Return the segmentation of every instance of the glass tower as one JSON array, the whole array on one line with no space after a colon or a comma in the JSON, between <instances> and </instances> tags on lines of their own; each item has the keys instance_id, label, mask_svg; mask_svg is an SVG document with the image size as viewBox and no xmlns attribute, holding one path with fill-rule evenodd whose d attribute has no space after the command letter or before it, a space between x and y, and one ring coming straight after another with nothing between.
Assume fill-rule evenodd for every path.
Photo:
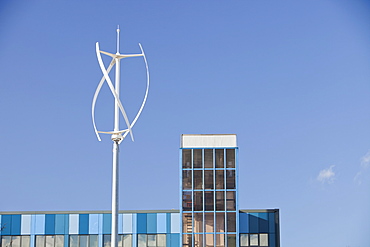
<instances>
[{"instance_id":1,"label":"glass tower","mask_svg":"<svg viewBox=\"0 0 370 247\"><path fill-rule=\"evenodd\" d=\"M182 135L181 141L180 156L181 205L180 209L181 217L181 241L182 247L236 247L239 241L238 230L239 220L237 194L237 152L236 135Z\"/></svg>"}]
</instances>

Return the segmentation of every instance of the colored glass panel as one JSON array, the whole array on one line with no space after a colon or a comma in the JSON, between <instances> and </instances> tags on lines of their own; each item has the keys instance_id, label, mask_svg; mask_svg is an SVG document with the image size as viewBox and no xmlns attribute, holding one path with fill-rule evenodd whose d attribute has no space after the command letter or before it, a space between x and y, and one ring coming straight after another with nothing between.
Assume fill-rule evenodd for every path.
<instances>
[{"instance_id":1,"label":"colored glass panel","mask_svg":"<svg viewBox=\"0 0 370 247\"><path fill-rule=\"evenodd\" d=\"M216 162L215 161L216 168L224 168L224 149L216 149L215 152L215 160Z\"/></svg>"},{"instance_id":2,"label":"colored glass panel","mask_svg":"<svg viewBox=\"0 0 370 247\"><path fill-rule=\"evenodd\" d=\"M191 149L183 149L182 152L182 167L185 168L191 168L191 159L192 161Z\"/></svg>"},{"instance_id":3,"label":"colored glass panel","mask_svg":"<svg viewBox=\"0 0 370 247\"><path fill-rule=\"evenodd\" d=\"M202 149L194 149L193 152L193 168L202 168Z\"/></svg>"},{"instance_id":4,"label":"colored glass panel","mask_svg":"<svg viewBox=\"0 0 370 247\"><path fill-rule=\"evenodd\" d=\"M235 168L235 149L226 149L226 167L229 168Z\"/></svg>"},{"instance_id":5,"label":"colored glass panel","mask_svg":"<svg viewBox=\"0 0 370 247\"><path fill-rule=\"evenodd\" d=\"M204 167L207 168L213 168L213 149L204 149Z\"/></svg>"},{"instance_id":6,"label":"colored glass panel","mask_svg":"<svg viewBox=\"0 0 370 247\"><path fill-rule=\"evenodd\" d=\"M182 175L182 182L183 190L191 190L192 188L192 170L183 170Z\"/></svg>"},{"instance_id":7,"label":"colored glass panel","mask_svg":"<svg viewBox=\"0 0 370 247\"><path fill-rule=\"evenodd\" d=\"M202 211L203 209L203 192L201 191L195 191L194 194L194 211Z\"/></svg>"},{"instance_id":8,"label":"colored glass panel","mask_svg":"<svg viewBox=\"0 0 370 247\"><path fill-rule=\"evenodd\" d=\"M193 186L194 190L199 190L203 189L203 171L201 170L194 170L194 184Z\"/></svg>"},{"instance_id":9,"label":"colored glass panel","mask_svg":"<svg viewBox=\"0 0 370 247\"><path fill-rule=\"evenodd\" d=\"M204 186L206 190L209 189L214 189L213 178L213 170L205 170L204 173Z\"/></svg>"}]
</instances>

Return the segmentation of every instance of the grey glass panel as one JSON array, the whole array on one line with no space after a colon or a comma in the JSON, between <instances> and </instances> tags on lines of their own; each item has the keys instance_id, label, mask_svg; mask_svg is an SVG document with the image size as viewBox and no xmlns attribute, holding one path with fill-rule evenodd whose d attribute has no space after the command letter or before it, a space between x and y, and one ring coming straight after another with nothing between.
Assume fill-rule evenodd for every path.
<instances>
[{"instance_id":1,"label":"grey glass panel","mask_svg":"<svg viewBox=\"0 0 370 247\"><path fill-rule=\"evenodd\" d=\"M240 246L243 247L248 247L249 245L249 241L248 237L249 238L248 234L240 234Z\"/></svg>"},{"instance_id":2,"label":"grey glass panel","mask_svg":"<svg viewBox=\"0 0 370 247\"><path fill-rule=\"evenodd\" d=\"M225 246L225 234L216 234L216 245L217 247L221 247Z\"/></svg>"},{"instance_id":3,"label":"grey glass panel","mask_svg":"<svg viewBox=\"0 0 370 247\"><path fill-rule=\"evenodd\" d=\"M11 245L13 247L22 247L20 246L21 244L21 237L19 236L12 236Z\"/></svg>"},{"instance_id":4,"label":"grey glass panel","mask_svg":"<svg viewBox=\"0 0 370 247\"><path fill-rule=\"evenodd\" d=\"M157 237L157 246L160 247L166 247L166 234L158 234Z\"/></svg>"},{"instance_id":5,"label":"grey glass panel","mask_svg":"<svg viewBox=\"0 0 370 247\"><path fill-rule=\"evenodd\" d=\"M216 189L224 189L224 170L216 170L215 177Z\"/></svg>"},{"instance_id":6,"label":"grey glass panel","mask_svg":"<svg viewBox=\"0 0 370 247\"><path fill-rule=\"evenodd\" d=\"M226 188L229 189L235 189L235 170L226 170Z\"/></svg>"},{"instance_id":7,"label":"grey glass panel","mask_svg":"<svg viewBox=\"0 0 370 247\"><path fill-rule=\"evenodd\" d=\"M216 213L216 232L225 232L225 213Z\"/></svg>"},{"instance_id":8,"label":"grey glass panel","mask_svg":"<svg viewBox=\"0 0 370 247\"><path fill-rule=\"evenodd\" d=\"M197 233L202 233L203 231L203 213L194 213L194 232Z\"/></svg>"},{"instance_id":9,"label":"grey glass panel","mask_svg":"<svg viewBox=\"0 0 370 247\"><path fill-rule=\"evenodd\" d=\"M258 234L250 234L250 246L258 246Z\"/></svg>"},{"instance_id":10,"label":"grey glass panel","mask_svg":"<svg viewBox=\"0 0 370 247\"><path fill-rule=\"evenodd\" d=\"M203 171L201 170L194 170L194 189L196 190L203 189L203 182L202 184L203 176Z\"/></svg>"},{"instance_id":11,"label":"grey glass panel","mask_svg":"<svg viewBox=\"0 0 370 247\"><path fill-rule=\"evenodd\" d=\"M204 149L204 167L207 168L213 168L213 149Z\"/></svg>"},{"instance_id":12,"label":"grey glass panel","mask_svg":"<svg viewBox=\"0 0 370 247\"><path fill-rule=\"evenodd\" d=\"M205 211L214 211L214 192L212 191L206 191L204 192L205 196Z\"/></svg>"},{"instance_id":13,"label":"grey glass panel","mask_svg":"<svg viewBox=\"0 0 370 247\"><path fill-rule=\"evenodd\" d=\"M226 202L227 210L236 210L236 204L235 191L227 191L226 194Z\"/></svg>"},{"instance_id":14,"label":"grey glass panel","mask_svg":"<svg viewBox=\"0 0 370 247\"><path fill-rule=\"evenodd\" d=\"M45 236L45 246L48 247L54 247L55 241L55 237L53 236Z\"/></svg>"},{"instance_id":15,"label":"grey glass panel","mask_svg":"<svg viewBox=\"0 0 370 247\"><path fill-rule=\"evenodd\" d=\"M44 247L45 245L45 236L43 236L37 235L36 238L36 247ZM79 247L77 246L70 246L73 247Z\"/></svg>"},{"instance_id":16,"label":"grey glass panel","mask_svg":"<svg viewBox=\"0 0 370 247\"><path fill-rule=\"evenodd\" d=\"M21 247L30 247L30 236L27 236L23 235L21 239ZM56 246L59 247L64 247L62 246Z\"/></svg>"},{"instance_id":17,"label":"grey glass panel","mask_svg":"<svg viewBox=\"0 0 370 247\"><path fill-rule=\"evenodd\" d=\"M80 235L79 238L79 247L89 247L88 240L88 236L86 235Z\"/></svg>"},{"instance_id":18,"label":"grey glass panel","mask_svg":"<svg viewBox=\"0 0 370 247\"><path fill-rule=\"evenodd\" d=\"M235 168L235 149L226 149L226 167L229 168Z\"/></svg>"},{"instance_id":19,"label":"grey glass panel","mask_svg":"<svg viewBox=\"0 0 370 247\"><path fill-rule=\"evenodd\" d=\"M118 246L118 247L122 247L123 243L122 240L123 242L123 235L118 235L118 240L117 238Z\"/></svg>"},{"instance_id":20,"label":"grey glass panel","mask_svg":"<svg viewBox=\"0 0 370 247\"><path fill-rule=\"evenodd\" d=\"M89 247L98 247L98 235L90 235L89 243Z\"/></svg>"},{"instance_id":21,"label":"grey glass panel","mask_svg":"<svg viewBox=\"0 0 370 247\"><path fill-rule=\"evenodd\" d=\"M227 213L227 231L230 232L236 232L236 213Z\"/></svg>"},{"instance_id":22,"label":"grey glass panel","mask_svg":"<svg viewBox=\"0 0 370 247\"><path fill-rule=\"evenodd\" d=\"M183 233L191 233L192 231L192 214L190 213L183 213Z\"/></svg>"},{"instance_id":23,"label":"grey glass panel","mask_svg":"<svg viewBox=\"0 0 370 247\"><path fill-rule=\"evenodd\" d=\"M183 170L182 174L183 190L191 190L192 188L192 171L190 170Z\"/></svg>"},{"instance_id":24,"label":"grey glass panel","mask_svg":"<svg viewBox=\"0 0 370 247\"><path fill-rule=\"evenodd\" d=\"M8 246L10 247L11 245L11 236L2 236L1 239L1 246L4 247L8 247Z\"/></svg>"},{"instance_id":25,"label":"grey glass panel","mask_svg":"<svg viewBox=\"0 0 370 247\"><path fill-rule=\"evenodd\" d=\"M157 242L156 239L156 235L154 234L150 234L148 235L147 236L147 246L150 247L156 247Z\"/></svg>"},{"instance_id":26,"label":"grey glass panel","mask_svg":"<svg viewBox=\"0 0 370 247\"><path fill-rule=\"evenodd\" d=\"M205 237L206 247L214 247L214 235L212 234L206 234Z\"/></svg>"},{"instance_id":27,"label":"grey glass panel","mask_svg":"<svg viewBox=\"0 0 370 247\"><path fill-rule=\"evenodd\" d=\"M192 235L188 234L187 235L183 235L183 246L186 247L192 247Z\"/></svg>"},{"instance_id":28,"label":"grey glass panel","mask_svg":"<svg viewBox=\"0 0 370 247\"><path fill-rule=\"evenodd\" d=\"M212 213L205 213L205 232L214 232L214 214Z\"/></svg>"},{"instance_id":29,"label":"grey glass panel","mask_svg":"<svg viewBox=\"0 0 370 247\"><path fill-rule=\"evenodd\" d=\"M236 235L234 234L228 234L227 237L227 246L230 247L236 247Z\"/></svg>"},{"instance_id":30,"label":"grey glass panel","mask_svg":"<svg viewBox=\"0 0 370 247\"><path fill-rule=\"evenodd\" d=\"M222 191L216 191L216 211L224 211L225 209L225 202L224 193L226 192Z\"/></svg>"},{"instance_id":31,"label":"grey glass panel","mask_svg":"<svg viewBox=\"0 0 370 247\"><path fill-rule=\"evenodd\" d=\"M111 235L103 235L103 247L110 247L111 245Z\"/></svg>"},{"instance_id":32,"label":"grey glass panel","mask_svg":"<svg viewBox=\"0 0 370 247\"><path fill-rule=\"evenodd\" d=\"M203 247L203 235L201 234L195 234L194 237L194 247Z\"/></svg>"},{"instance_id":33,"label":"grey glass panel","mask_svg":"<svg viewBox=\"0 0 370 247\"><path fill-rule=\"evenodd\" d=\"M182 167L185 168L191 168L191 159L192 161L191 153L191 149L183 149L182 152Z\"/></svg>"},{"instance_id":34,"label":"grey glass panel","mask_svg":"<svg viewBox=\"0 0 370 247\"><path fill-rule=\"evenodd\" d=\"M123 241L122 239L123 245L123 247L132 247L132 235L130 234L124 234L123 237Z\"/></svg>"},{"instance_id":35,"label":"grey glass panel","mask_svg":"<svg viewBox=\"0 0 370 247\"><path fill-rule=\"evenodd\" d=\"M215 164L216 162L216 168L224 168L224 149L216 149L215 152L216 160Z\"/></svg>"},{"instance_id":36,"label":"grey glass panel","mask_svg":"<svg viewBox=\"0 0 370 247\"><path fill-rule=\"evenodd\" d=\"M205 179L204 183L205 189L214 189L213 178L213 170L205 170L204 173L204 181Z\"/></svg>"},{"instance_id":37,"label":"grey glass panel","mask_svg":"<svg viewBox=\"0 0 370 247\"><path fill-rule=\"evenodd\" d=\"M194 194L194 211L203 211L203 192L201 191L195 191Z\"/></svg>"},{"instance_id":38,"label":"grey glass panel","mask_svg":"<svg viewBox=\"0 0 370 247\"><path fill-rule=\"evenodd\" d=\"M262 246L268 246L268 234L260 234L260 238L259 245Z\"/></svg>"},{"instance_id":39,"label":"grey glass panel","mask_svg":"<svg viewBox=\"0 0 370 247\"><path fill-rule=\"evenodd\" d=\"M55 235L55 247L64 247L64 235Z\"/></svg>"},{"instance_id":40,"label":"grey glass panel","mask_svg":"<svg viewBox=\"0 0 370 247\"><path fill-rule=\"evenodd\" d=\"M193 168L202 168L202 149L194 149L193 152Z\"/></svg>"},{"instance_id":41,"label":"grey glass panel","mask_svg":"<svg viewBox=\"0 0 370 247\"><path fill-rule=\"evenodd\" d=\"M137 240L138 244L138 247L146 247L147 243L147 235L145 234L138 234L138 242Z\"/></svg>"},{"instance_id":42,"label":"grey glass panel","mask_svg":"<svg viewBox=\"0 0 370 247\"><path fill-rule=\"evenodd\" d=\"M183 191L183 196L182 200L183 206L183 211L191 211L192 209L192 194L191 196L192 192L190 191Z\"/></svg>"}]
</instances>

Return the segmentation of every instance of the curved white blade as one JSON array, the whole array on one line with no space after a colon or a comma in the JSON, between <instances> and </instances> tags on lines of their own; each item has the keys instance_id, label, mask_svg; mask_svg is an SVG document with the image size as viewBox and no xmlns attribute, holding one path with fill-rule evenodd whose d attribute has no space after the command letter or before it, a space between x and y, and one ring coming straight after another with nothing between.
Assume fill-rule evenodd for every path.
<instances>
[{"instance_id":1,"label":"curved white blade","mask_svg":"<svg viewBox=\"0 0 370 247\"><path fill-rule=\"evenodd\" d=\"M97 137L100 142L101 140L101 139L96 127L95 118L95 107L97 98L103 84L105 80L105 77L103 76L98 85L95 92L92 103L92 116L93 126ZM112 60L107 70L107 73L109 73L115 63L115 59L112 59Z\"/></svg>"},{"instance_id":2,"label":"curved white blade","mask_svg":"<svg viewBox=\"0 0 370 247\"><path fill-rule=\"evenodd\" d=\"M133 136L130 123L129 121L126 113L118 96L106 70L99 51L99 45L97 41L96 46L96 52L99 64L104 76L111 91L114 97L118 104L120 110L123 115L125 121L131 136L132 141L133 140Z\"/></svg>"},{"instance_id":3,"label":"curved white blade","mask_svg":"<svg viewBox=\"0 0 370 247\"><path fill-rule=\"evenodd\" d=\"M142 52L142 56L143 56L146 68L147 81L147 85L145 95L141 106L130 127L130 128L134 128L133 127L141 114L142 111L146 103L147 98L149 89L150 81L148 66L148 65L144 51L140 43L139 42L139 46ZM126 132L123 136L123 137L127 136L128 133Z\"/></svg>"}]
</instances>

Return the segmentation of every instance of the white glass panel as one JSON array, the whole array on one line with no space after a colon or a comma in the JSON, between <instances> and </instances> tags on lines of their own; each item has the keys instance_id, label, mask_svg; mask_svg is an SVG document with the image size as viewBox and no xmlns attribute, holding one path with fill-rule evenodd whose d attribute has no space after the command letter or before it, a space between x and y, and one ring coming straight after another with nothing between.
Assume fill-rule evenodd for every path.
<instances>
[{"instance_id":1,"label":"white glass panel","mask_svg":"<svg viewBox=\"0 0 370 247\"><path fill-rule=\"evenodd\" d=\"M127 234L123 235L123 247L132 247L132 235L130 234Z\"/></svg>"},{"instance_id":2,"label":"white glass panel","mask_svg":"<svg viewBox=\"0 0 370 247\"><path fill-rule=\"evenodd\" d=\"M64 247L64 235L56 235L55 238L55 247Z\"/></svg>"},{"instance_id":3,"label":"white glass panel","mask_svg":"<svg viewBox=\"0 0 370 247\"><path fill-rule=\"evenodd\" d=\"M250 234L250 246L258 246L258 234Z\"/></svg>"},{"instance_id":4,"label":"white glass panel","mask_svg":"<svg viewBox=\"0 0 370 247\"><path fill-rule=\"evenodd\" d=\"M11 236L2 236L1 242L1 246L3 247L8 246L10 246L11 240Z\"/></svg>"},{"instance_id":5,"label":"white glass panel","mask_svg":"<svg viewBox=\"0 0 370 247\"><path fill-rule=\"evenodd\" d=\"M44 246L49 247L54 247L54 236L45 236L45 241L46 245Z\"/></svg>"},{"instance_id":6,"label":"white glass panel","mask_svg":"<svg viewBox=\"0 0 370 247\"><path fill-rule=\"evenodd\" d=\"M90 235L89 243L89 247L98 247L98 235Z\"/></svg>"},{"instance_id":7,"label":"white glass panel","mask_svg":"<svg viewBox=\"0 0 370 247\"><path fill-rule=\"evenodd\" d=\"M20 236L12 236L12 240L11 245L13 247L20 247L21 242L20 240Z\"/></svg>"},{"instance_id":8,"label":"white glass panel","mask_svg":"<svg viewBox=\"0 0 370 247\"><path fill-rule=\"evenodd\" d=\"M36 247L44 247L45 245L44 246L45 240L45 236L38 236L40 235L36 236Z\"/></svg>"},{"instance_id":9,"label":"white glass panel","mask_svg":"<svg viewBox=\"0 0 370 247\"><path fill-rule=\"evenodd\" d=\"M89 247L88 242L88 236L86 235L80 235L79 238L80 236L79 243L79 247Z\"/></svg>"},{"instance_id":10,"label":"white glass panel","mask_svg":"<svg viewBox=\"0 0 370 247\"><path fill-rule=\"evenodd\" d=\"M156 235L149 235L147 236L148 240L148 247L155 247L156 245Z\"/></svg>"},{"instance_id":11,"label":"white glass panel","mask_svg":"<svg viewBox=\"0 0 370 247\"><path fill-rule=\"evenodd\" d=\"M78 247L78 235L70 235L69 241L70 239L69 247Z\"/></svg>"},{"instance_id":12,"label":"white glass panel","mask_svg":"<svg viewBox=\"0 0 370 247\"><path fill-rule=\"evenodd\" d=\"M103 246L106 247L110 247L111 245L111 235L103 235Z\"/></svg>"},{"instance_id":13,"label":"white glass panel","mask_svg":"<svg viewBox=\"0 0 370 247\"><path fill-rule=\"evenodd\" d=\"M166 235L164 234L158 234L157 237L157 246L160 247L166 247Z\"/></svg>"},{"instance_id":14,"label":"white glass panel","mask_svg":"<svg viewBox=\"0 0 370 247\"><path fill-rule=\"evenodd\" d=\"M146 239L147 235L145 234L138 234L138 247L146 247L147 240L146 242L147 237Z\"/></svg>"},{"instance_id":15,"label":"white glass panel","mask_svg":"<svg viewBox=\"0 0 370 247\"><path fill-rule=\"evenodd\" d=\"M260 234L260 246L268 246L268 234Z\"/></svg>"},{"instance_id":16,"label":"white glass panel","mask_svg":"<svg viewBox=\"0 0 370 247\"><path fill-rule=\"evenodd\" d=\"M245 246L249 246L248 235L249 234L241 234L240 237L240 245L243 247Z\"/></svg>"},{"instance_id":17,"label":"white glass panel","mask_svg":"<svg viewBox=\"0 0 370 247\"><path fill-rule=\"evenodd\" d=\"M30 236L22 236L21 243L21 247L30 247Z\"/></svg>"}]
</instances>

